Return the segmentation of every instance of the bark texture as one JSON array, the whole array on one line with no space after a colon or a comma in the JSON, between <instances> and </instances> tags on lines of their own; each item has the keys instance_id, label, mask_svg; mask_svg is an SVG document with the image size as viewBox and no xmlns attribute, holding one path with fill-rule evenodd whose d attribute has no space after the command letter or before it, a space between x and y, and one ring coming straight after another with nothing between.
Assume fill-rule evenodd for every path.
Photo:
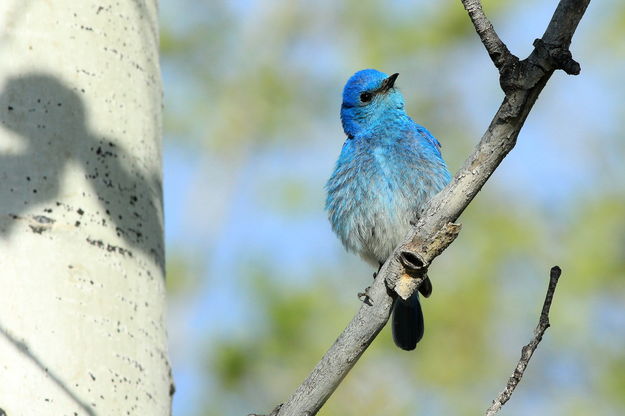
<instances>
[{"instance_id":1,"label":"bark texture","mask_svg":"<svg viewBox=\"0 0 625 416\"><path fill-rule=\"evenodd\" d=\"M165 303L161 161L161 88L158 58L158 22L156 1L80 1L62 0L47 2L4 0L0 4L0 146L0 414L17 415L168 415L173 389L168 359L164 311Z\"/></svg>"}]
</instances>

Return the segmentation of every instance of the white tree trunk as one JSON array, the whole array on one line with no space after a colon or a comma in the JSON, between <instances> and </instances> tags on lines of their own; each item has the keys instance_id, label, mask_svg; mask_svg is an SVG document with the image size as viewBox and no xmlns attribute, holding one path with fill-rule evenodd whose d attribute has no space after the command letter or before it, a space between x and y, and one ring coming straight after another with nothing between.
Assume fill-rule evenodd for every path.
<instances>
[{"instance_id":1,"label":"white tree trunk","mask_svg":"<svg viewBox=\"0 0 625 416\"><path fill-rule=\"evenodd\" d=\"M158 60L158 30L156 1L1 0L0 9L0 197L0 415L165 415L170 413L171 387L164 315L165 296L161 175L161 90Z\"/></svg>"}]
</instances>

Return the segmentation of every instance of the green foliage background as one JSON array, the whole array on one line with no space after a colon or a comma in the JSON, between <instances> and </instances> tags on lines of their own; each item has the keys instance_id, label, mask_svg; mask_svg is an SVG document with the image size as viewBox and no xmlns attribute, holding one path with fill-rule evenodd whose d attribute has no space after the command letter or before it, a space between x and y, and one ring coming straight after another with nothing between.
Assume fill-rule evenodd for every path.
<instances>
[{"instance_id":1,"label":"green foliage background","mask_svg":"<svg viewBox=\"0 0 625 416\"><path fill-rule=\"evenodd\" d=\"M459 2L357 0L311 2L188 0L163 2L161 43L166 105L165 189L169 251L170 337L177 392L174 401L175 415L236 415L267 411L288 397L342 330L359 306L356 293L369 283L372 270L342 249L331 233L323 211L323 185L343 142L338 113L343 82L356 70L369 67L401 74L398 84L405 94L409 114L439 137L452 172L457 169L484 131L502 98L496 73ZM481 413L503 386L537 322L551 265L559 264L564 272L552 310L552 325L519 387L502 415L625 415L625 155L623 70L625 62L625 5L614 0L592 3L573 41L573 55L583 65L580 77L555 74L529 117L516 148L461 218L464 228L459 238L431 268L435 294L425 302L426 336L414 354L395 349L385 328L319 414L323 415L472 415ZM524 58L545 27L557 2L485 1L485 8L510 50Z\"/></svg>"}]
</instances>

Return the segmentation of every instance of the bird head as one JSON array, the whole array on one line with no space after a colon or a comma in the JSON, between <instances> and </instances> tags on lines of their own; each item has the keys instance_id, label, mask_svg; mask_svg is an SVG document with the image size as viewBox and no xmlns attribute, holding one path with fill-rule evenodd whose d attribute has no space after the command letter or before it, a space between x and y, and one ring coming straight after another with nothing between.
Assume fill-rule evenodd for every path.
<instances>
[{"instance_id":1,"label":"bird head","mask_svg":"<svg viewBox=\"0 0 625 416\"><path fill-rule=\"evenodd\" d=\"M404 114L404 103L402 95L394 85L399 73L390 76L374 69L367 69L356 72L347 82L343 92L343 102L341 108L341 118L344 130L349 137L364 131L386 123L388 121Z\"/></svg>"}]
</instances>

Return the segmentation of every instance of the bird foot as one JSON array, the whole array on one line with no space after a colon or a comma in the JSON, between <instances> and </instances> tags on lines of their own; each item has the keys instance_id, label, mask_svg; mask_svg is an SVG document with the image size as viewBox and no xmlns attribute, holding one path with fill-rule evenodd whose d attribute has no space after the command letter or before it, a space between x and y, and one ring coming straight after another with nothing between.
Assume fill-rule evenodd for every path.
<instances>
[{"instance_id":1,"label":"bird foot","mask_svg":"<svg viewBox=\"0 0 625 416\"><path fill-rule=\"evenodd\" d=\"M280 404L274 408L271 413L267 415L253 413L246 415L249 416L277 416L279 412L283 405L284 404Z\"/></svg>"},{"instance_id":2,"label":"bird foot","mask_svg":"<svg viewBox=\"0 0 625 416\"><path fill-rule=\"evenodd\" d=\"M363 292L359 292L358 295L358 299L362 302L370 306L372 306L371 298L369 295L369 293L371 288L369 285Z\"/></svg>"}]
</instances>

